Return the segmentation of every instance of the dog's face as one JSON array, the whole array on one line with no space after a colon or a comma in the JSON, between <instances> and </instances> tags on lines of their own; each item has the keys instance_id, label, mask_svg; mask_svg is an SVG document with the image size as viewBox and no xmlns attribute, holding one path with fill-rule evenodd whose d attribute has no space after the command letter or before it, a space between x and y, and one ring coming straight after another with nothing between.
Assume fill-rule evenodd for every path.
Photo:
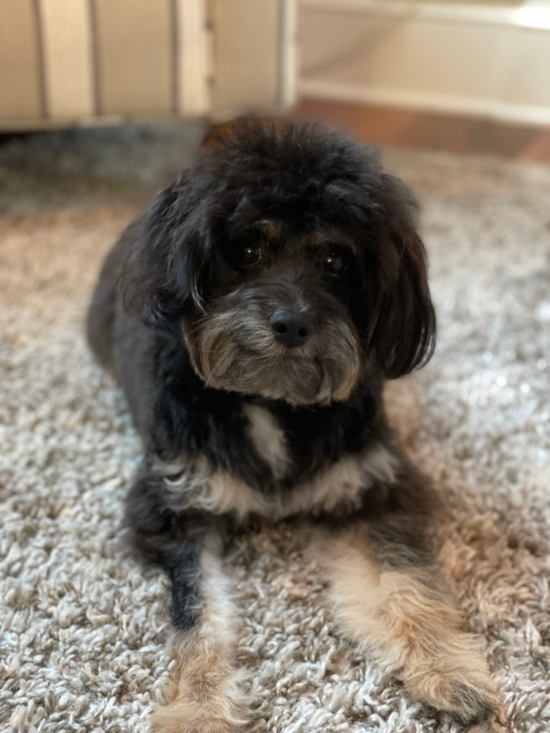
<instances>
[{"instance_id":1,"label":"dog's face","mask_svg":"<svg viewBox=\"0 0 550 733\"><path fill-rule=\"evenodd\" d=\"M324 230L317 224L293 228L282 218L257 219L257 211L227 225L221 253L222 261L207 290L205 314L195 313L185 320L185 335L195 367L207 383L215 387L284 400L296 404L324 403L346 399L358 380L363 360L361 338L353 314L360 318L359 303L354 303L361 290L361 277L352 240L340 232Z\"/></svg>"},{"instance_id":2,"label":"dog's face","mask_svg":"<svg viewBox=\"0 0 550 733\"><path fill-rule=\"evenodd\" d=\"M382 172L371 152L322 128L290 126L268 127L248 122L237 128L222 147L203 151L195 164L161 194L150 211L133 228L133 245L121 282L125 303L153 326L167 330L185 341L195 369L209 386L306 405L346 400L360 380L371 372L398 377L428 358L433 348L435 320L427 284L424 248L415 230L413 202L403 184Z\"/></svg>"}]
</instances>

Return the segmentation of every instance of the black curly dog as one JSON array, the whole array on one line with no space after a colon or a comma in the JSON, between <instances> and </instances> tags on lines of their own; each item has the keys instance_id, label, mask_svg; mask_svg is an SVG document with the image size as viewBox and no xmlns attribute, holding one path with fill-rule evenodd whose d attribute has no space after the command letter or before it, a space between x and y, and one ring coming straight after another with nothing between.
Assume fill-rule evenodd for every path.
<instances>
[{"instance_id":1,"label":"black curly dog","mask_svg":"<svg viewBox=\"0 0 550 733\"><path fill-rule=\"evenodd\" d=\"M98 360L118 376L144 444L144 460L127 499L126 516L133 545L144 560L164 567L172 582L176 663L169 704L156 710L155 730L207 733L237 729L247 719L246 672L235 667L236 614L221 560L227 539L255 515L273 520L301 516L308 523L312 547L331 584L337 617L344 632L366 646L404 683L413 697L468 723L488 718L497 706L496 690L472 638L464 630L430 552L427 530L433 510L432 491L395 444L385 416L382 394L384 379L402 376L430 359L435 339L435 318L427 282L425 251L416 229L416 205L402 182L383 172L372 152L322 127L240 121L217 147L202 150L195 162L158 196L149 210L128 227L105 261L89 312L88 337Z\"/></svg>"}]
</instances>

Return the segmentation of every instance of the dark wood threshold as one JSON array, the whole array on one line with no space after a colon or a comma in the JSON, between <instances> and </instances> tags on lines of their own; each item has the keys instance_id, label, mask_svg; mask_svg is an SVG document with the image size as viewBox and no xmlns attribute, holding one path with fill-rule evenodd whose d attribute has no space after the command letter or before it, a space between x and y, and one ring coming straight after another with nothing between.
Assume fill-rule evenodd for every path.
<instances>
[{"instance_id":1,"label":"dark wood threshold","mask_svg":"<svg viewBox=\"0 0 550 733\"><path fill-rule=\"evenodd\" d=\"M306 98L299 103L289 116L295 120L321 121L331 126L339 127L347 131L359 141L376 145L415 149L444 150L456 153L480 153L541 162L550 164L550 127L545 127L503 123L490 120L456 115L442 114L355 103L336 102Z\"/></svg>"}]
</instances>

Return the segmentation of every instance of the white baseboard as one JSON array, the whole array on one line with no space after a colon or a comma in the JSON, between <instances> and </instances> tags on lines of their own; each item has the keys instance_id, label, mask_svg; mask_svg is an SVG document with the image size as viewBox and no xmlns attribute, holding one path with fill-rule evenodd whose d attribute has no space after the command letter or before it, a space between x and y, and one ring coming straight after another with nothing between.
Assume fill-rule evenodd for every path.
<instances>
[{"instance_id":1,"label":"white baseboard","mask_svg":"<svg viewBox=\"0 0 550 733\"><path fill-rule=\"evenodd\" d=\"M300 36L302 72L299 78L299 92L310 97L377 104L491 118L496 120L550 126L550 1L534 0L521 6L501 4L483 5L464 2L437 2L433 0L300 0ZM365 39L364 47L353 53L348 62L331 65L324 59L338 58L347 47L353 48L362 33ZM369 28L379 26L383 30L370 41Z\"/></svg>"},{"instance_id":2,"label":"white baseboard","mask_svg":"<svg viewBox=\"0 0 550 733\"><path fill-rule=\"evenodd\" d=\"M414 109L476 117L484 117L505 122L514 122L545 126L550 125L550 107L512 104L496 100L454 95L431 94L426 92L416 92L409 90L369 88L353 84L336 83L328 81L310 79L299 82L299 91L302 97L371 104L407 109Z\"/></svg>"}]
</instances>

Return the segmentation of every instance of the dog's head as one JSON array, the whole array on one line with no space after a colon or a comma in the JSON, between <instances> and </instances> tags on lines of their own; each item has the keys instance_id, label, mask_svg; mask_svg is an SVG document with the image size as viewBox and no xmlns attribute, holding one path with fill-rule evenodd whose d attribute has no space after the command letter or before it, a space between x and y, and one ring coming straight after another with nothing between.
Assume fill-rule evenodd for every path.
<instances>
[{"instance_id":1,"label":"dog's head","mask_svg":"<svg viewBox=\"0 0 550 733\"><path fill-rule=\"evenodd\" d=\"M307 405L347 399L361 379L374 372L394 379L428 360L434 348L435 318L427 284L425 250L416 230L414 202L403 183L383 172L372 152L319 126L270 125L243 120L220 147L203 150L194 164L163 192L134 228L134 241L120 282L125 305L152 326L169 332L185 341L195 369L208 386Z\"/></svg>"}]
</instances>

